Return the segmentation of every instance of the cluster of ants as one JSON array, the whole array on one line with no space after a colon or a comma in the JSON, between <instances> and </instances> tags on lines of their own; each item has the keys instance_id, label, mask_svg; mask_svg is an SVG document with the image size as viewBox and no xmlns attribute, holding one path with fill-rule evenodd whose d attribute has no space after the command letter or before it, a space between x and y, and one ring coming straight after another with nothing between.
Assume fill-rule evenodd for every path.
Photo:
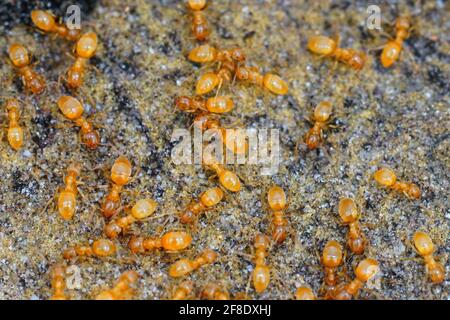
<instances>
[{"instance_id":1,"label":"cluster of ants","mask_svg":"<svg viewBox=\"0 0 450 320\"><path fill-rule=\"evenodd\" d=\"M50 12L39 10L33 10L30 15L34 24L41 32L58 36L64 39L75 43L75 61L64 76L67 89L76 90L82 86L89 59L93 57L98 47L98 39L96 33L90 32L82 34L79 29L70 29L65 24L58 22ZM56 103L64 116L80 127L80 134L83 144L90 150L96 149L100 143L100 136L89 120L83 117L84 108L81 102L73 96L64 95L59 97ZM21 44L15 43L9 46L8 53L10 61L22 80L25 90L35 95L41 94L46 89L46 82L43 76L33 70L28 50ZM61 217L66 220L72 219L76 209L77 179L81 170L81 164L73 163L68 167L65 179L65 188L58 194L57 205ZM23 128L19 125L20 111L20 101L15 98L9 98L6 102L6 109L8 113L9 124L7 138L10 145L14 150L19 150L22 146L24 141ZM110 290L106 290L98 294L97 299L130 299L133 294L132 284L137 281L137 273L133 271L126 271L119 279L116 286ZM102 239L94 242L92 247L77 246L74 250L66 250L63 255L66 260L72 257L87 255L107 256L115 252L115 245L108 240ZM64 290L66 286L66 265L58 264L51 269L51 285L53 289L52 299L67 299ZM107 207L117 197L120 190L120 186L126 183L126 174L123 170L124 166L119 161L117 184L112 193L104 203ZM106 207L104 211L118 209ZM146 208L141 205L140 214Z\"/></svg>"},{"instance_id":2,"label":"cluster of ants","mask_svg":"<svg viewBox=\"0 0 450 320\"><path fill-rule=\"evenodd\" d=\"M201 64L212 63L219 63L217 71L201 75L196 85L196 97L181 96L176 99L175 104L178 109L186 112L197 113L193 121L201 130L212 129L220 132L226 148L237 154L247 152L246 139L236 135L229 137L230 133L220 126L220 120L210 118L211 113L218 114L228 112L233 108L233 101L227 96L218 96L222 85L237 80L244 80L257 85L275 94L283 95L288 93L288 87L282 79L270 73L263 75L254 67L241 66L247 59L241 48L227 49L217 49L208 44L203 43L189 52L188 59L193 62ZM286 196L282 188L274 185L268 192L268 203L272 211L271 238L262 233L256 235L254 242L254 260L255 266L252 272L252 280L255 291L261 294L270 283L270 270L266 263L266 258L272 243L281 244L286 238L288 227L288 221L285 216ZM361 286L378 273L378 262L370 258L361 261L355 270L356 278L351 282L338 284L337 268L342 262L342 247L334 240L327 243L323 252L322 263L324 267L326 291L323 297L327 299L349 299L356 297ZM308 49L314 53L340 61L356 70L361 70L364 66L366 57L363 52L338 47L338 41L324 36L314 36L308 42ZM359 214L353 199L344 198L339 203L339 214L343 223L349 226L348 245L351 253L363 255L367 242L358 222ZM315 108L312 119L313 127L305 134L304 143L310 149L317 149L323 142L323 132L332 113L332 104L328 101L322 101ZM433 259L433 245L430 237L421 231L414 234L414 243L417 250L424 258L431 280L436 283L442 282L444 278L444 270L442 265ZM410 27L408 18L399 18L396 23L397 34L395 40L389 41L384 48L381 57L382 66L390 67L399 57L402 47L403 40L407 38ZM180 222L189 223L198 218L199 214L221 201L224 193L218 188L213 188L201 194L200 201L191 203L186 211L180 215ZM413 183L396 181L396 175L389 169L383 168L375 173L374 178L381 185L403 193L414 200L420 198L420 189ZM188 6L192 13L192 32L196 40L203 42L207 41L210 31L203 11L207 5L206 0L188 0ZM236 192L240 190L240 182L238 177L215 162L212 156L205 153L202 158L205 165L215 171L222 186L229 191ZM316 299L314 293L307 287L299 287L295 295L296 299ZM201 97L218 87L215 97L205 98ZM192 286L180 285L184 297Z\"/></svg>"},{"instance_id":3,"label":"cluster of ants","mask_svg":"<svg viewBox=\"0 0 450 320\"><path fill-rule=\"evenodd\" d=\"M48 12L40 10L33 10L31 14L31 18L36 27L42 32L56 35L69 41L76 42L74 52L76 56L75 61L67 71L66 78L66 84L69 89L76 90L83 84L84 75L86 71L88 61L94 55L98 45L98 41L96 33L92 32L81 34L80 29L70 29L63 24L57 22L52 14ZM27 49L22 44L14 43L9 47L8 52L9 58L13 66L21 78L25 88L29 92L33 94L40 94L46 89L46 82L44 77L33 70L29 53ZM91 123L82 116L84 109L81 103L75 98L71 96L61 96L57 102L59 108L65 117L74 122L80 129L81 138L86 146L90 149L96 149L100 142L100 138L98 133L93 127ZM19 150L22 146L24 141L23 128L19 125L20 111L20 104L17 98L9 98L6 103L6 108L8 113L9 125L7 137L9 144L15 150Z\"/></svg>"},{"instance_id":4,"label":"cluster of ants","mask_svg":"<svg viewBox=\"0 0 450 320\"><path fill-rule=\"evenodd\" d=\"M236 154L246 153L248 149L246 138L231 135L214 115L226 113L234 108L232 97L219 95L222 85L239 81L254 84L275 94L284 95L289 91L285 80L272 73L261 74L257 68L245 65L246 56L240 48L218 49L206 43L211 32L204 11L207 6L207 0L187 0L187 6L192 14L192 34L201 44L189 53L188 60L201 64L218 63L217 69L200 76L195 89L195 96L179 96L174 103L177 109L195 114L194 123L201 131L212 129L220 133L226 148ZM128 229L135 223L144 221L156 211L157 203L151 199L139 199L122 217L121 191L131 181L132 163L124 156L120 156L111 167L111 188L101 204L101 211L106 221L104 229L105 237L96 240L91 244L75 245L64 250L62 258L68 262L82 257L109 257L117 252L115 240L126 234ZM283 189L275 184L267 191L267 200L272 217L268 235L259 232L254 239L254 266L251 277L255 292L262 293L270 285L271 271L266 259L274 245L281 245L287 237L289 224L285 214L287 207L287 198ZM362 260L355 269L355 278L350 281L341 281L337 270L343 261L343 248L337 241L331 240L324 246L321 262L324 268L324 291L319 293L320 298L345 300L357 297L360 288L379 272L378 262L370 257ZM35 10L31 13L32 21L40 31L55 34L67 40L76 42L75 47L76 60L67 72L65 82L68 88L74 90L82 85L88 61L94 55L98 45L97 35L92 31L84 34L55 21L55 17L47 11ZM224 189L233 193L240 192L241 182L238 176L223 165L211 154L205 153L202 161L206 168L215 172L220 184L201 193L198 199L192 201L178 216L181 224L195 224L202 214L214 208L224 197ZM181 252L192 244L192 235L184 231L170 231L159 237L132 236L126 245L133 254L144 254L157 250L172 252ZM73 96L61 96L56 103L63 115L80 127L81 140L88 149L96 149L100 142L99 135L90 122L82 116L84 109L82 103ZM308 48L314 53L341 61L356 70L362 69L366 59L364 53L338 47L336 40L322 36L315 36L308 41ZM368 242L358 222L360 214L353 199L344 198L339 201L338 212L343 224L348 225L347 244L352 254L363 255ZM45 88L45 79L32 69L27 49L21 44L12 44L8 51L10 60L23 80L25 88L33 94L40 94ZM65 220L71 220L76 212L77 181L82 169L80 163L71 163L64 179L65 187L58 193L57 206L60 216ZM425 262L427 272L432 282L439 283L445 279L445 268L433 258L434 246L429 234L419 231L413 235L414 246ZM182 278L203 267L215 263L219 254L208 248L201 251L195 259L180 258L168 268L168 275L174 278ZM309 149L315 149L323 143L323 132L332 113L332 103L323 101L316 106L313 116L313 126L306 134L304 140ZM128 270L121 275L114 286L97 294L95 299L130 299L134 297L139 276L136 271ZM383 168L375 172L374 179L380 185L402 193L411 199L418 199L422 196L419 187L413 183L397 181L395 173L391 169ZM395 39L386 44L381 56L382 66L389 67L398 59L402 46L402 41L408 37L409 19L399 18L396 24L397 34ZM9 118L8 141L13 149L19 150L23 143L23 131L19 124L20 106L18 99L10 99L5 103ZM57 263L51 270L52 299L69 299L65 292L66 263ZM206 299L231 299L227 290L214 283L209 283L202 289L200 297ZM182 281L173 291L171 299L187 299L193 297L194 284L191 280ZM299 300L318 299L309 287L299 287L294 296ZM248 299L247 293L237 293L234 299ZM215 96L204 97L215 89Z\"/></svg>"}]
</instances>

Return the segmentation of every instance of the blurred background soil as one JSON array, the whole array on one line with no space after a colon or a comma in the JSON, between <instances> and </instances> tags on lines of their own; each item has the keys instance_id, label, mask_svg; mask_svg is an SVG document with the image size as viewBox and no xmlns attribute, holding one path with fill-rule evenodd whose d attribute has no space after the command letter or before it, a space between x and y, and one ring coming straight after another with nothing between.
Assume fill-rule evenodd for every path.
<instances>
[{"instance_id":1,"label":"blurred background soil","mask_svg":"<svg viewBox=\"0 0 450 320\"><path fill-rule=\"evenodd\" d=\"M360 292L361 299L449 299L449 281L433 286L427 279L423 262L411 246L410 240L416 229L428 232L435 242L437 259L448 266L450 209L449 200L450 9L447 1L398 1L380 2L383 32L366 29L367 6L374 3L363 1L306 1L294 0L250 1L211 1L205 12L212 30L210 43L222 48L239 47L244 48L250 64L280 75L288 82L290 90L287 96L275 96L256 87L238 83L222 91L233 95L235 109L221 118L225 125L247 128L267 128L280 130L282 164L277 175L261 177L258 166L238 165L231 167L243 180L243 190L237 194L227 194L225 200L200 220L193 235L193 244L186 252L173 254L157 252L144 256L132 256L126 247L129 235L117 240L118 256L107 259L87 259L74 262L80 268L82 283L80 290L66 290L72 299L90 299L100 290L113 285L123 270L136 269L141 276L137 299L166 299L181 280L170 279L167 267L183 255L192 258L205 248L212 248L221 255L216 263L191 274L197 293L208 282L219 283L233 294L245 291L254 299L291 299L297 286L310 286L317 294L322 286L323 274L319 261L320 252L328 240L335 239L344 245L348 228L340 224L336 203L344 196L354 197L360 205L362 228L370 243L364 256L376 258L382 267L379 276ZM171 160L173 129L190 127L193 116L174 110L173 101L178 95L193 95L196 80L205 70L187 60L186 55L196 44L190 33L190 15L182 2L173 0L147 1L2 1L0 8L1 87L2 107L6 97L20 97L23 101L22 123L26 129L26 141L22 150L16 153L8 146L5 133L0 144L0 299L48 299L50 295L49 267L61 260L62 250L71 245L88 243L102 236L104 221L98 205L108 189L110 166L122 154L132 159L134 180L124 188L123 203L129 204L144 196L153 197L160 205L152 218L133 227L129 234L158 235L169 230L186 228L178 222L177 213L204 190L217 184L211 172L199 166L175 165ZM85 102L86 112L99 128L103 144L95 151L89 151L80 145L77 128L63 118L55 102L60 95L70 93L57 81L73 61L71 43L39 33L31 26L30 11L38 8L51 10L61 17L70 3L81 6L83 29L98 32L100 45L78 95ZM414 28L397 63L388 70L379 65L379 51L370 51L366 68L357 74L342 65L313 56L306 49L307 38L314 35L340 36L342 46L367 51L386 43L385 34L395 34L389 23L400 15L411 15ZM272 272L272 282L264 293L256 294L249 282L252 269L253 239L258 232L266 232L271 221L265 194L274 182L288 192L290 235L283 245L272 248L268 259ZM49 84L46 91L38 97L27 96L7 59L7 47L14 42L22 43L32 52L36 70L44 76ZM326 142L322 150L296 153L295 146L311 126L304 118L311 115L315 105L325 99L333 101L333 127L326 132ZM72 221L64 222L56 212L53 199L71 161L81 162L83 167L77 213ZM379 188L370 177L379 166L392 167L400 179L417 183L424 194L419 202ZM362 258L347 253L342 272L353 278L353 269ZM7 119L2 109L1 122L5 131Z\"/></svg>"}]
</instances>

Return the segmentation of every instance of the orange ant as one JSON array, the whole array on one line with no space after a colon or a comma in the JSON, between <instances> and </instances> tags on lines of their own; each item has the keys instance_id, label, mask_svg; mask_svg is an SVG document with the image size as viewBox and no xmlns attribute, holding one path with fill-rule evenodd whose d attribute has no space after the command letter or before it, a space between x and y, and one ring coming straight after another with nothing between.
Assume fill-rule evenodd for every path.
<instances>
[{"instance_id":1,"label":"orange ant","mask_svg":"<svg viewBox=\"0 0 450 320\"><path fill-rule=\"evenodd\" d=\"M193 260L191 260L184 258L181 259L172 264L169 268L169 275L175 278L184 276L196 270L205 265L214 263L217 258L217 253L210 249L205 249L199 256Z\"/></svg>"},{"instance_id":2,"label":"orange ant","mask_svg":"<svg viewBox=\"0 0 450 320\"><path fill-rule=\"evenodd\" d=\"M245 61L246 59L244 52L239 48L219 50L207 44L206 45L202 45L191 50L188 56L188 60L198 63L222 62L226 61L239 63Z\"/></svg>"},{"instance_id":3,"label":"orange ant","mask_svg":"<svg viewBox=\"0 0 450 320\"><path fill-rule=\"evenodd\" d=\"M193 282L188 280L181 283L175 290L171 299L174 300L183 300L188 299L188 298L193 290Z\"/></svg>"},{"instance_id":4,"label":"orange ant","mask_svg":"<svg viewBox=\"0 0 450 320\"><path fill-rule=\"evenodd\" d=\"M252 278L254 287L257 293L261 293L266 289L269 284L270 280L270 270L266 263L266 256L268 255L267 251L269 247L270 242L268 236L261 234L259 234L255 237L254 246L256 250L254 259L255 263L255 267L252 273Z\"/></svg>"},{"instance_id":5,"label":"orange ant","mask_svg":"<svg viewBox=\"0 0 450 320\"><path fill-rule=\"evenodd\" d=\"M22 80L26 88L34 94L40 94L45 88L45 82L44 78L35 72L30 66L30 60L27 49L23 46L19 44L13 44L9 47L8 54L9 52L9 57L17 71L22 78Z\"/></svg>"},{"instance_id":6,"label":"orange ant","mask_svg":"<svg viewBox=\"0 0 450 320\"><path fill-rule=\"evenodd\" d=\"M333 296L338 280L337 273L336 275L337 268L342 262L343 257L342 246L336 241L332 240L328 241L323 250L321 262L324 267L325 279L325 283L327 287L327 291L325 295L325 299L329 299Z\"/></svg>"},{"instance_id":7,"label":"orange ant","mask_svg":"<svg viewBox=\"0 0 450 320\"><path fill-rule=\"evenodd\" d=\"M285 81L278 76L274 74L268 73L264 75L260 73L256 67L238 66L236 70L236 78L240 80L247 81L254 84L266 89L275 94L284 95L288 93L288 86Z\"/></svg>"},{"instance_id":8,"label":"orange ant","mask_svg":"<svg viewBox=\"0 0 450 320\"><path fill-rule=\"evenodd\" d=\"M347 236L347 243L351 251L356 254L362 254L365 249L367 240L362 232L358 221L360 214L359 214L355 203L352 199L348 198L342 198L339 203L339 209L338 207L339 214L344 224L348 224L349 230Z\"/></svg>"},{"instance_id":9,"label":"orange ant","mask_svg":"<svg viewBox=\"0 0 450 320\"><path fill-rule=\"evenodd\" d=\"M383 67L387 68L393 65L398 59L401 52L404 40L408 38L409 34L409 30L411 27L409 19L405 17L400 17L396 20L395 27L396 31L396 35L395 39L387 42L383 49L381 56L381 60Z\"/></svg>"},{"instance_id":10,"label":"orange ant","mask_svg":"<svg viewBox=\"0 0 450 320\"><path fill-rule=\"evenodd\" d=\"M207 100L197 97L180 96L175 100L175 104L180 110L191 113L199 110L208 111L212 113L226 113L232 110L234 106L233 101L230 97L226 96L221 96L209 98Z\"/></svg>"},{"instance_id":11,"label":"orange ant","mask_svg":"<svg viewBox=\"0 0 450 320\"><path fill-rule=\"evenodd\" d=\"M397 181L397 178L395 174L392 170L386 168L382 168L375 172L374 179L380 184L386 187L403 193L409 198L414 199L420 199L421 195L421 192L419 188L416 184L408 182L401 182Z\"/></svg>"},{"instance_id":12,"label":"orange ant","mask_svg":"<svg viewBox=\"0 0 450 320\"><path fill-rule=\"evenodd\" d=\"M324 129L327 125L327 121L328 121L332 112L332 104L328 101L321 101L316 107L314 111L312 122L314 123L313 127L306 133L305 138L305 143L310 150L318 148L323 142L323 133Z\"/></svg>"},{"instance_id":13,"label":"orange ant","mask_svg":"<svg viewBox=\"0 0 450 320\"><path fill-rule=\"evenodd\" d=\"M206 0L188 0L187 4L193 15L192 26L192 32L197 41L203 41L207 40L208 36L209 36L210 32L208 25L207 20L204 15L202 10L204 10L206 6Z\"/></svg>"},{"instance_id":14,"label":"orange ant","mask_svg":"<svg viewBox=\"0 0 450 320\"><path fill-rule=\"evenodd\" d=\"M135 205L131 208L131 213L124 217L119 218L115 220L111 221L106 225L104 230L107 237L112 239L117 237L120 234L125 232L127 228L135 222L146 218L153 214L157 207L157 203L151 199L142 199L137 201Z\"/></svg>"},{"instance_id":15,"label":"orange ant","mask_svg":"<svg viewBox=\"0 0 450 320\"><path fill-rule=\"evenodd\" d=\"M338 41L325 36L314 36L308 40L308 49L314 53L327 57L334 58L338 61L340 61L349 66L355 70L361 70L364 66L366 59L366 55L362 52L358 52L352 49L346 49L338 47Z\"/></svg>"},{"instance_id":16,"label":"orange ant","mask_svg":"<svg viewBox=\"0 0 450 320\"><path fill-rule=\"evenodd\" d=\"M65 186L64 190L59 193L58 200L58 210L60 215L63 219L68 220L72 219L76 209L76 196L78 191L77 186L77 178L80 174L81 169L81 165L78 163L72 163L67 170L67 174L65 178Z\"/></svg>"},{"instance_id":17,"label":"orange ant","mask_svg":"<svg viewBox=\"0 0 450 320\"><path fill-rule=\"evenodd\" d=\"M269 205L273 212L273 217L271 225L271 230L272 238L276 243L281 244L285 239L287 235L287 228L288 222L283 211L286 207L286 197L285 193L281 187L277 186L273 186L269 189L267 198Z\"/></svg>"},{"instance_id":18,"label":"orange ant","mask_svg":"<svg viewBox=\"0 0 450 320\"><path fill-rule=\"evenodd\" d=\"M134 296L135 292L134 285L138 281L139 275L134 271L127 271L122 273L118 280L116 284L113 288L101 292L96 296L96 300L129 300Z\"/></svg>"},{"instance_id":19,"label":"orange ant","mask_svg":"<svg viewBox=\"0 0 450 320\"><path fill-rule=\"evenodd\" d=\"M226 189L232 192L236 192L240 191L241 187L241 183L239 177L233 172L228 170L222 165L218 163L214 156L205 151L203 158L203 164L212 170L215 171L219 179L220 184Z\"/></svg>"},{"instance_id":20,"label":"orange ant","mask_svg":"<svg viewBox=\"0 0 450 320\"><path fill-rule=\"evenodd\" d=\"M219 137L224 143L228 150L232 151L235 154L245 154L248 149L248 144L246 138L245 130L241 129L226 129L222 127L220 121L212 117L207 113L201 113L194 118L194 125L198 128L203 132L207 130L212 130L219 135Z\"/></svg>"},{"instance_id":21,"label":"orange ant","mask_svg":"<svg viewBox=\"0 0 450 320\"><path fill-rule=\"evenodd\" d=\"M207 190L200 195L199 200L191 202L185 210L181 212L179 216L182 223L193 223L198 217L202 213L212 207L218 204L223 198L223 191L219 187L215 187Z\"/></svg>"},{"instance_id":22,"label":"orange ant","mask_svg":"<svg viewBox=\"0 0 450 320\"><path fill-rule=\"evenodd\" d=\"M18 100L13 98L6 101L6 109L8 114L9 124L7 135L8 142L13 149L17 151L22 147L24 141L23 136L23 129L19 126L20 110L20 105Z\"/></svg>"},{"instance_id":23,"label":"orange ant","mask_svg":"<svg viewBox=\"0 0 450 320\"><path fill-rule=\"evenodd\" d=\"M191 235L185 232L179 231L173 231L165 233L165 235L159 238L146 238L133 236L129 241L128 246L131 251L136 254L158 249L162 249L170 252L174 252L183 250L188 247L192 243L192 239Z\"/></svg>"},{"instance_id":24,"label":"orange ant","mask_svg":"<svg viewBox=\"0 0 450 320\"><path fill-rule=\"evenodd\" d=\"M53 290L53 294L50 299L53 300L66 300L69 298L65 295L64 291L66 287L65 277L66 273L66 267L60 264L59 264L55 266L54 266L51 271L51 285Z\"/></svg>"},{"instance_id":25,"label":"orange ant","mask_svg":"<svg viewBox=\"0 0 450 320\"><path fill-rule=\"evenodd\" d=\"M96 33L92 32L84 33L77 42L76 47L76 59L74 63L70 68L67 73L67 84L70 88L75 89L81 86L82 83L87 61L93 56L96 50L98 45L98 41Z\"/></svg>"},{"instance_id":26,"label":"orange ant","mask_svg":"<svg viewBox=\"0 0 450 320\"><path fill-rule=\"evenodd\" d=\"M224 289L220 288L220 286L214 283L208 283L204 288L201 293L201 298L208 300L229 300L230 298L229 293Z\"/></svg>"},{"instance_id":27,"label":"orange ant","mask_svg":"<svg viewBox=\"0 0 450 320\"><path fill-rule=\"evenodd\" d=\"M109 218L118 213L120 209L120 192L122 191L122 187L127 184L130 180L131 172L131 164L129 160L124 156L120 156L114 163L111 169L111 179L113 183L112 188L110 192L106 197L103 203L101 209L103 214L105 218Z\"/></svg>"},{"instance_id":28,"label":"orange ant","mask_svg":"<svg viewBox=\"0 0 450 320\"><path fill-rule=\"evenodd\" d=\"M70 120L74 121L76 125L80 127L80 131L83 143L85 144L87 148L93 150L97 148L100 142L100 138L98 132L94 128L92 124L82 116L84 109L82 104L75 98L71 96L61 96L57 102L59 108L65 117Z\"/></svg>"},{"instance_id":29,"label":"orange ant","mask_svg":"<svg viewBox=\"0 0 450 320\"><path fill-rule=\"evenodd\" d=\"M306 287L298 287L295 294L295 299L298 300L316 300L316 297L314 293L310 288Z\"/></svg>"},{"instance_id":30,"label":"orange ant","mask_svg":"<svg viewBox=\"0 0 450 320\"><path fill-rule=\"evenodd\" d=\"M72 259L76 257L90 256L105 257L113 255L116 251L116 246L111 240L107 239L99 239L93 242L92 246L79 246L79 245L66 249L63 253L64 259L68 260Z\"/></svg>"},{"instance_id":31,"label":"orange ant","mask_svg":"<svg viewBox=\"0 0 450 320\"><path fill-rule=\"evenodd\" d=\"M46 11L40 10L33 10L31 13L31 18L33 22L36 26L38 28L42 31L49 33L54 33L68 40L73 41L77 41L80 37L80 29L71 29L62 24L55 22L54 16L50 13Z\"/></svg>"},{"instance_id":32,"label":"orange ant","mask_svg":"<svg viewBox=\"0 0 450 320\"><path fill-rule=\"evenodd\" d=\"M426 266L426 270L429 277L433 283L440 283L444 281L445 275L445 270L443 265L437 262L433 256L434 249L434 245L429 235L423 232L417 231L413 237L414 245L419 254L423 257Z\"/></svg>"},{"instance_id":33,"label":"orange ant","mask_svg":"<svg viewBox=\"0 0 450 320\"><path fill-rule=\"evenodd\" d=\"M370 258L366 258L359 263L355 271L356 278L347 284L342 284L337 287L332 298L336 300L350 300L355 297L358 293L360 289L364 284L378 273L379 269L378 262L374 259Z\"/></svg>"},{"instance_id":34,"label":"orange ant","mask_svg":"<svg viewBox=\"0 0 450 320\"><path fill-rule=\"evenodd\" d=\"M214 73L210 72L202 75L197 82L196 87L196 95L203 95L208 93L218 87L218 92L224 83L229 83L233 80L234 74L236 70L236 64L231 61L223 61L218 71Z\"/></svg>"}]
</instances>

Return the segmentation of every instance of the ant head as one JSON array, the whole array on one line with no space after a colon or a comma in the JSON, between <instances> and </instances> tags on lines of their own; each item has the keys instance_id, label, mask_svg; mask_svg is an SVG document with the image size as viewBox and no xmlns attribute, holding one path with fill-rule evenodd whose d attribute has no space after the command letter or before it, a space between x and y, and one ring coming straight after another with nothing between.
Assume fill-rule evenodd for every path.
<instances>
[{"instance_id":1,"label":"ant head","mask_svg":"<svg viewBox=\"0 0 450 320\"><path fill-rule=\"evenodd\" d=\"M18 110L20 107L19 101L17 99L13 98L9 98L6 102L6 108L8 111L12 109L14 109Z\"/></svg>"},{"instance_id":2,"label":"ant head","mask_svg":"<svg viewBox=\"0 0 450 320\"><path fill-rule=\"evenodd\" d=\"M366 59L366 57L364 53L360 52L355 52L352 56L348 63L352 68L356 70L360 70L364 67Z\"/></svg>"},{"instance_id":3,"label":"ant head","mask_svg":"<svg viewBox=\"0 0 450 320\"><path fill-rule=\"evenodd\" d=\"M255 248L259 248L266 249L269 247L270 241L268 237L266 235L262 234L257 234L255 238L254 244Z\"/></svg>"},{"instance_id":4,"label":"ant head","mask_svg":"<svg viewBox=\"0 0 450 320\"><path fill-rule=\"evenodd\" d=\"M207 124L210 120L209 114L207 113L201 113L195 117L194 120L194 126L202 131L205 131L207 128Z\"/></svg>"},{"instance_id":5,"label":"ant head","mask_svg":"<svg viewBox=\"0 0 450 320\"><path fill-rule=\"evenodd\" d=\"M399 17L396 22L395 26L397 30L404 29L402 30L406 30L410 29L411 26L409 18L405 17Z\"/></svg>"},{"instance_id":6,"label":"ant head","mask_svg":"<svg viewBox=\"0 0 450 320\"><path fill-rule=\"evenodd\" d=\"M248 80L249 78L250 73L248 68L242 67L238 67L236 71L236 75L237 79L242 80Z\"/></svg>"},{"instance_id":7,"label":"ant head","mask_svg":"<svg viewBox=\"0 0 450 320\"><path fill-rule=\"evenodd\" d=\"M175 104L179 109L184 111L191 110L191 106L192 102L190 98L186 96L179 96L181 97L177 97L175 101Z\"/></svg>"},{"instance_id":8,"label":"ant head","mask_svg":"<svg viewBox=\"0 0 450 320\"><path fill-rule=\"evenodd\" d=\"M238 48L232 50L231 55L232 59L238 62L242 62L246 60L246 57L242 49Z\"/></svg>"},{"instance_id":9,"label":"ant head","mask_svg":"<svg viewBox=\"0 0 450 320\"><path fill-rule=\"evenodd\" d=\"M67 170L68 172L72 172L76 174L75 175L79 176L81 172L82 164L79 162L74 162L72 163L71 163Z\"/></svg>"}]
</instances>

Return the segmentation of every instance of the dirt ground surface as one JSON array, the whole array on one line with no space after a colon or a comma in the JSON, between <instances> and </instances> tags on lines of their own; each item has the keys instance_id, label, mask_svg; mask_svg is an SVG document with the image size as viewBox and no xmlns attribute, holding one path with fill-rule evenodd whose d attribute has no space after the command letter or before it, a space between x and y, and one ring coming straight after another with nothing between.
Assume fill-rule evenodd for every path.
<instances>
[{"instance_id":1,"label":"dirt ground surface","mask_svg":"<svg viewBox=\"0 0 450 320\"><path fill-rule=\"evenodd\" d=\"M242 47L247 55L248 63L259 67L261 71L277 73L288 82L289 94L278 97L257 87L240 83L224 87L221 92L231 94L236 105L232 112L221 117L225 127L279 129L281 161L278 174L263 177L257 164L228 166L242 178L244 188L237 194L227 193L223 201L199 220L195 229L187 228L178 221L178 212L203 191L218 184L212 172L198 165L175 165L171 159L173 129L190 127L194 116L174 109L174 99L180 95L193 95L196 81L207 69L186 60L187 53L197 45L190 32L190 15L182 1L169 0L149 1L22 1L2 1L0 8L0 45L3 61L0 68L2 107L6 97L20 97L23 109L21 123L26 130L24 147L15 153L6 142L7 117L3 109L0 120L4 127L0 147L0 299L48 299L51 294L49 272L51 266L62 261L61 252L71 245L89 243L103 236L104 219L98 207L109 188L109 169L118 155L125 155L132 161L134 180L124 188L123 203L130 204L142 197L151 197L159 203L158 209L148 221L135 224L126 235L116 240L118 254L112 258L90 258L69 262L80 268L81 288L65 291L73 299L91 299L101 290L112 286L123 270L136 270L140 276L136 299L166 299L182 280L169 278L168 266L181 257L193 258L206 247L216 250L219 255L217 262L187 276L194 281L196 296L208 282L218 283L233 294L247 291L251 299L292 299L297 286L309 286L318 294L324 281L319 256L326 242L334 238L346 248L345 262L339 273L353 279L355 265L365 257L373 257L381 263L379 275L360 291L360 299L449 299L449 201L450 7L447 1L405 1L380 3L383 31L367 29L365 23L369 3L365 1L315 1L287 0L211 1L205 12L212 31L210 43L222 48ZM81 6L83 30L97 31L99 38L99 47L77 96L83 99L87 113L99 129L103 143L96 151L89 151L79 143L78 129L63 117L55 103L60 95L70 93L58 80L72 63L72 44L62 39L42 34L32 27L29 13L36 8L50 9L60 17L73 2ZM283 245L272 247L267 259L273 278L266 291L257 295L249 281L253 267L253 241L256 234L269 230L270 214L266 199L267 190L275 182L288 193L289 206L286 211L291 232ZM368 52L368 60L363 70L357 73L345 66L313 55L306 50L307 38L319 34L340 37L341 45ZM153 236L186 228L193 234L193 244L182 253L155 252L144 256L133 256L125 246L131 234ZM36 71L45 76L49 87L40 96L28 96L7 59L7 47L14 42L23 43L32 53ZM341 224L337 211L338 200L344 196L353 197L360 204L362 228L370 244L363 256L351 255L345 244L348 227ZM54 197L72 160L83 164L77 211L72 221L62 221L55 208ZM300 146L296 156L296 144L312 126L304 118L310 116L316 104L326 99L333 102L333 127L326 130L325 143L320 150L306 151ZM379 62L379 51L369 50L380 47L394 31L389 23L400 15L410 15L414 26L398 62L391 69L384 69ZM410 244L416 230L428 231L435 243L437 260L446 265L447 278L442 284L433 285L427 278L423 261ZM417 202L377 186L371 176L381 166L392 168L400 179L419 184L423 197Z\"/></svg>"}]
</instances>

